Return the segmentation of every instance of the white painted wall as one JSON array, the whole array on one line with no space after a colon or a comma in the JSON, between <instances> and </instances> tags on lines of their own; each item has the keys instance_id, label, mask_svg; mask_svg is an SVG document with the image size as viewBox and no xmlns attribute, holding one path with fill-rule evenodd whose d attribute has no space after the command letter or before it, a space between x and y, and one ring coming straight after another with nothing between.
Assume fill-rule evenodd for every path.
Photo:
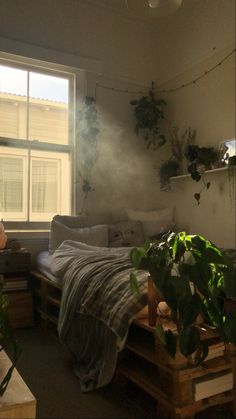
<instances>
[{"instance_id":1,"label":"white painted wall","mask_svg":"<svg viewBox=\"0 0 236 419\"><path fill-rule=\"evenodd\" d=\"M160 88L173 88L184 84L194 79L215 65L235 48L235 1L231 0L220 1L216 0L196 1L185 2L188 8L192 7L192 14L185 7L181 16L174 22L174 16L170 17L166 37L168 45L168 50L163 48L162 65L159 69L159 78L163 80L172 79L160 86ZM172 124L179 126L181 133L189 126L197 130L196 143L202 146L213 146L218 148L220 142L229 139L235 138L235 53L225 62L198 82L176 92L166 94L165 98L168 103L168 117ZM195 205L193 194L200 191L201 185L188 178L181 178L172 182L172 192L167 193L169 199L175 201L178 229L185 229L190 232L202 234L220 246L225 247L236 247L235 202L235 194L233 201L230 197L228 171L212 173L205 178L211 182L210 190L204 192L199 206ZM158 30L162 31L162 23ZM188 12L188 19L184 14Z\"/></svg>"}]
</instances>

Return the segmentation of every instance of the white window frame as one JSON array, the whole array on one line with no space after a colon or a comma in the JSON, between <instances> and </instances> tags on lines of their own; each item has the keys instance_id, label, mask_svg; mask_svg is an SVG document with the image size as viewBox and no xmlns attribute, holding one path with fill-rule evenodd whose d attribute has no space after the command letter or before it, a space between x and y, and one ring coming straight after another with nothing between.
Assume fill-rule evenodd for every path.
<instances>
[{"instance_id":1,"label":"white window frame","mask_svg":"<svg viewBox=\"0 0 236 419\"><path fill-rule=\"evenodd\" d=\"M0 137L0 146L5 146L19 149L30 150L32 154L35 149L43 153L43 151L48 151L58 153L63 152L68 154L70 162L70 214L74 214L75 202L74 184L75 162L75 152L74 154L75 146L75 103L79 101L76 95L78 82L81 72L72 68L33 59L29 58L25 58L11 54L7 54L4 52L0 53L0 64L3 65L28 71L34 71L43 74L66 78L69 80L69 96L68 107L70 111L68 121L68 145L49 143L45 143L41 141L24 140ZM4 224L7 229L16 229L49 228L50 221L45 222L37 221L38 222L29 221L30 215L30 206L28 202L27 207L27 217L28 221L5 221ZM27 188L29 193L31 186L27 175L26 179L27 179L28 184ZM51 218L51 214L47 214L50 216L49 219Z\"/></svg>"}]
</instances>

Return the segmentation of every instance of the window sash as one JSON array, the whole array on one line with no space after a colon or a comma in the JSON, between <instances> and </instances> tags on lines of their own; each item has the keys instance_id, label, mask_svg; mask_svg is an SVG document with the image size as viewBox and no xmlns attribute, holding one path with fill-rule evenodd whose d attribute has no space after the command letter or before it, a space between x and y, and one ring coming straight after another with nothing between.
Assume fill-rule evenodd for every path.
<instances>
[{"instance_id":1,"label":"window sash","mask_svg":"<svg viewBox=\"0 0 236 419\"><path fill-rule=\"evenodd\" d=\"M74 196L72 187L74 170L73 159L73 150L75 142L75 124L74 120L75 110L75 91L76 75L68 72L62 71L61 72L52 68L44 68L39 65L24 64L7 60L0 57L0 65L3 65L15 68L47 75L51 75L59 78L68 79L69 92L68 93L68 137L68 144L63 144L53 143L35 140L0 137L0 146L4 146L11 147L13 151L15 148L28 152L32 159L33 152L37 150L41 153L48 151L57 153L67 153L68 157L68 163L70 160L70 180L66 189L69 190L69 206L68 210L70 214L74 206ZM20 221L7 221L3 223L8 227L17 227L17 222L22 225L23 219L29 221L25 221L24 224L28 229L30 225L39 226L48 226L50 220L54 214L50 213L44 213L44 219L48 218L49 220L35 221L38 215L37 213L32 214L31 207L32 196L28 205L28 210L26 210L26 218L25 215L25 207L27 207L25 195L27 195L26 190L31 197L32 176L28 177L26 174L23 181L28 183L27 187L24 182L24 217L21 213L15 213L11 220L18 218ZM25 171L31 172L31 167L25 163ZM28 107L27 112L29 119L29 109ZM29 132L27 132L27 138L29 138ZM63 185L60 190L63 191ZM60 197L60 193L58 192L58 197ZM2 216L4 220L4 212Z\"/></svg>"}]
</instances>

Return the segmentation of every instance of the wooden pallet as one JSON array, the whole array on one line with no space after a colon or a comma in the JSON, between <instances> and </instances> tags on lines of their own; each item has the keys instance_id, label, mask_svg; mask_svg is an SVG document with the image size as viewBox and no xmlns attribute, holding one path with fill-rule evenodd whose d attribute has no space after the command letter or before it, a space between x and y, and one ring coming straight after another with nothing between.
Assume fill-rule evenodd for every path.
<instances>
[{"instance_id":1,"label":"wooden pallet","mask_svg":"<svg viewBox=\"0 0 236 419\"><path fill-rule=\"evenodd\" d=\"M178 355L175 364L175 360L169 361L170 358L161 344L157 340L154 333L155 327L149 325L149 319L147 315L146 318L135 319L131 325L124 352L121 361L118 365L118 371L153 397L158 402L157 409L157 414L160 418L168 417L178 419L190 418L200 411L213 406L230 402L232 403L232 409L235 409L235 387L229 390L197 401L195 399L195 385L198 379L202 377L207 379L214 378L220 373L225 374L229 374L233 373L235 384L235 354L231 351L231 355L218 357L205 362L198 366L190 365L187 359L182 354ZM212 339L216 339L216 332L210 329L209 333L202 331L204 338Z\"/></svg>"},{"instance_id":2,"label":"wooden pallet","mask_svg":"<svg viewBox=\"0 0 236 419\"><path fill-rule=\"evenodd\" d=\"M57 325L60 306L61 300L61 286L47 278L46 276L41 273L37 271L32 271L30 274L30 284L33 291L34 301L34 305L35 311L39 314L40 318L54 325Z\"/></svg>"}]
</instances>

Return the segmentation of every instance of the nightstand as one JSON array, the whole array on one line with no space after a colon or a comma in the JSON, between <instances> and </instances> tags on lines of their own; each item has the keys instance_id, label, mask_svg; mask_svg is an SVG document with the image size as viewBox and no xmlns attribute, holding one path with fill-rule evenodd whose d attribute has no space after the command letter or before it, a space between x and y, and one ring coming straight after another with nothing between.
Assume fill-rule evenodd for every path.
<instances>
[{"instance_id":1,"label":"nightstand","mask_svg":"<svg viewBox=\"0 0 236 419\"><path fill-rule=\"evenodd\" d=\"M30 270L30 253L24 249L17 251L6 249L0 251L0 274L3 278L3 291L8 295L9 301L9 305L8 310L11 324L13 328L33 326L33 310L32 293L28 286L28 277Z\"/></svg>"}]
</instances>

